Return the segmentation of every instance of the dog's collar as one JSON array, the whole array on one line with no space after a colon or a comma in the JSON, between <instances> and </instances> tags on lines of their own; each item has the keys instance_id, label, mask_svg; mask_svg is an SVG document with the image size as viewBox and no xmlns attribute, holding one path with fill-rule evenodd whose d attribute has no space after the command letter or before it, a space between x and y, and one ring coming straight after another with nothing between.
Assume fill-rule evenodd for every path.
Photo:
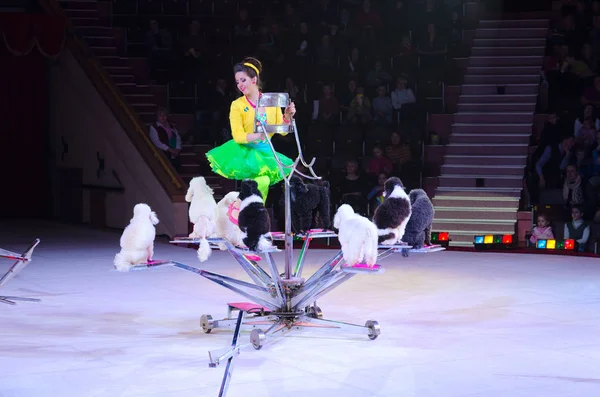
<instances>
[{"instance_id":1,"label":"dog's collar","mask_svg":"<svg viewBox=\"0 0 600 397\"><path fill-rule=\"evenodd\" d=\"M238 225L238 221L236 217L235 219L232 213L237 212L238 217L239 215L240 209L234 206L236 202L235 201L228 206L227 215L229 217L230 221L236 225Z\"/></svg>"}]
</instances>

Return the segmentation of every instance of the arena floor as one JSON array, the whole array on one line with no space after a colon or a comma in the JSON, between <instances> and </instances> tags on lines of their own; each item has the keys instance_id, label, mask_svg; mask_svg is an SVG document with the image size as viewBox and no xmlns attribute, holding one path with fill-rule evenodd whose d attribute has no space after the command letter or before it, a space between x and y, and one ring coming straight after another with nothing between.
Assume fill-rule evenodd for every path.
<instances>
[{"instance_id":1,"label":"arena floor","mask_svg":"<svg viewBox=\"0 0 600 397\"><path fill-rule=\"evenodd\" d=\"M373 342L365 336L335 337L293 332L258 351L248 348L237 359L228 396L454 397L463 396L508 397L599 396L600 390L600 262L597 258L458 252L443 252L402 257L398 254L381 261L387 271L381 275L358 275L319 301L325 318L360 323L373 318L381 323L381 336ZM0 306L0 397L121 397L153 396L160 397L216 396L225 367L209 368L207 351L228 346L232 334L225 331L204 334L199 327L199 315L207 313L218 319L226 314L225 302L241 300L234 293L191 273L174 268L163 268L145 272L118 273L111 271L113 255L118 251L119 233L44 222L5 222L0 233L0 247L21 253L36 236L42 239L29 266L3 288L0 295L40 297L42 302ZM192 250L162 243L157 243L155 258L175 260L235 277L244 277L243 271L224 252L217 252L201 267ZM306 275L333 254L330 250L309 251ZM12 262L1 260L0 272L4 272Z\"/></svg>"}]
</instances>

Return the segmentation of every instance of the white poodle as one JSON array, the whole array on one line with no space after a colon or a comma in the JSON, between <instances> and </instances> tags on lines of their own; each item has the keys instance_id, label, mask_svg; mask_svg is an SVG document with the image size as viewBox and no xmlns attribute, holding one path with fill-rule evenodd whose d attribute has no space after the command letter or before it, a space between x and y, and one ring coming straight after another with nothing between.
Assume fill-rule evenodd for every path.
<instances>
[{"instance_id":1,"label":"white poodle","mask_svg":"<svg viewBox=\"0 0 600 397\"><path fill-rule=\"evenodd\" d=\"M351 206L347 204L343 204L339 208L334 218L334 226L338 231L338 239L341 245L344 260L351 266L360 263L366 263L370 268L376 263L378 252L378 234L377 227L370 221L366 218L355 213Z\"/></svg>"},{"instance_id":2,"label":"white poodle","mask_svg":"<svg viewBox=\"0 0 600 397\"><path fill-rule=\"evenodd\" d=\"M233 191L226 194L225 197L218 202L217 207L218 214L216 224L215 235L218 237L224 238L230 242L235 246L239 247L243 246L242 237L242 233L237 224L232 221L231 217L234 216L237 218L237 214L234 213L240 210L232 208L234 204L238 199L239 193L235 191ZM219 244L219 247L222 251L226 249L225 244Z\"/></svg>"},{"instance_id":3,"label":"white poodle","mask_svg":"<svg viewBox=\"0 0 600 397\"><path fill-rule=\"evenodd\" d=\"M188 237L200 239L200 244L197 253L198 258L201 262L206 261L212 252L209 243L206 239L214 234L215 227L215 223L217 219L217 205L213 195L213 191L206 183L204 177L196 177L191 180L185 199L187 202L191 203L189 209L189 221L194 224L193 232Z\"/></svg>"},{"instance_id":4,"label":"white poodle","mask_svg":"<svg viewBox=\"0 0 600 397\"><path fill-rule=\"evenodd\" d=\"M129 224L124 230L120 240L121 251L115 257L113 263L117 271L128 271L134 265L151 261L154 253L155 225L160 222L156 215L147 204L141 203L134 206L133 217Z\"/></svg>"}]
</instances>

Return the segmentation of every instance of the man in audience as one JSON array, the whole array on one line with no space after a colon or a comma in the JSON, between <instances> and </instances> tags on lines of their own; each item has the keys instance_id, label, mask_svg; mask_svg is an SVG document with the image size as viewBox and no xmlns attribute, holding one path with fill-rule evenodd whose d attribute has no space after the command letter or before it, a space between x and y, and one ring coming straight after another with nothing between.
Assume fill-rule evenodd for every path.
<instances>
[{"instance_id":1,"label":"man in audience","mask_svg":"<svg viewBox=\"0 0 600 397\"><path fill-rule=\"evenodd\" d=\"M152 143L165 154L178 172L181 171L180 155L181 149L181 138L179 133L173 124L168 121L168 111L163 107L157 109L157 118L155 123L151 125L149 133Z\"/></svg>"}]
</instances>

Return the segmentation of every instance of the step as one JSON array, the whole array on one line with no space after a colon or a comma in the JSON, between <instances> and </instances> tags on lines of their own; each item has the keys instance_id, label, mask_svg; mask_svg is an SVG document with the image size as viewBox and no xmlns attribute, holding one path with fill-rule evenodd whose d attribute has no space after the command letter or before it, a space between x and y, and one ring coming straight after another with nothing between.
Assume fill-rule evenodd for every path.
<instances>
[{"instance_id":1,"label":"step","mask_svg":"<svg viewBox=\"0 0 600 397\"><path fill-rule=\"evenodd\" d=\"M460 219L477 218L482 217L491 221L517 221L517 208L510 209L508 208L503 208L499 210L493 210L490 208L481 208L477 209L461 206L463 207L434 207L435 211L435 219L439 221L445 219Z\"/></svg>"},{"instance_id":2,"label":"step","mask_svg":"<svg viewBox=\"0 0 600 397\"><path fill-rule=\"evenodd\" d=\"M123 84L133 84L135 83L135 79L133 75L119 75L113 74L109 72L110 76L110 77L116 85Z\"/></svg>"},{"instance_id":3,"label":"step","mask_svg":"<svg viewBox=\"0 0 600 397\"><path fill-rule=\"evenodd\" d=\"M431 230L448 231L451 239L455 236L460 234L471 234L472 236L490 234L514 234L516 222L511 221L505 222L488 222L484 219L480 220L477 219L465 222L461 222L456 220L443 220L435 219Z\"/></svg>"},{"instance_id":4,"label":"step","mask_svg":"<svg viewBox=\"0 0 600 397\"><path fill-rule=\"evenodd\" d=\"M435 197L466 197L464 196L475 198L479 200L506 200L510 201L514 200L519 201L521 196L521 192L522 188L514 189L516 188L457 188L447 187L441 188L437 187Z\"/></svg>"},{"instance_id":5,"label":"step","mask_svg":"<svg viewBox=\"0 0 600 397\"><path fill-rule=\"evenodd\" d=\"M531 75L535 74L539 76L541 68L538 66L469 66L466 70L466 74L471 75Z\"/></svg>"},{"instance_id":6,"label":"step","mask_svg":"<svg viewBox=\"0 0 600 397\"><path fill-rule=\"evenodd\" d=\"M499 94L498 89L499 85L495 84L463 84L461 88L461 98L465 95L474 96L491 95L500 97L496 99L500 102L509 102L514 95L536 95L537 97L539 84L518 84L500 85L500 87L504 87L504 94ZM503 100L499 98L507 98Z\"/></svg>"},{"instance_id":7,"label":"step","mask_svg":"<svg viewBox=\"0 0 600 397\"><path fill-rule=\"evenodd\" d=\"M492 124L505 125L533 124L533 113L527 112L497 112L486 113L476 112L459 112L454 115L454 125L465 124L483 124L488 125ZM504 130L511 130L505 128Z\"/></svg>"},{"instance_id":8,"label":"step","mask_svg":"<svg viewBox=\"0 0 600 397\"><path fill-rule=\"evenodd\" d=\"M545 46L523 46L517 47L495 46L477 46L473 45L471 52L471 56L528 56L535 55L544 56Z\"/></svg>"},{"instance_id":9,"label":"step","mask_svg":"<svg viewBox=\"0 0 600 397\"><path fill-rule=\"evenodd\" d=\"M510 133L514 134L517 133L530 134L532 131L532 121L528 123L485 123L481 122L463 123L452 123L452 133L462 133L497 134ZM460 115L459 113L455 114L455 118ZM459 119L465 119L465 117L459 117ZM529 117L533 118L533 114Z\"/></svg>"},{"instance_id":10,"label":"step","mask_svg":"<svg viewBox=\"0 0 600 397\"><path fill-rule=\"evenodd\" d=\"M483 180L483 187L496 188L518 188L523 186L523 176L516 175L472 175L450 174L442 174L439 178L439 187L449 187L462 188L466 187L473 188L477 188L477 180Z\"/></svg>"},{"instance_id":11,"label":"step","mask_svg":"<svg viewBox=\"0 0 600 397\"><path fill-rule=\"evenodd\" d=\"M96 56L96 58L103 66L108 67L125 67L130 66L128 58L119 57L114 55L112 56Z\"/></svg>"},{"instance_id":12,"label":"step","mask_svg":"<svg viewBox=\"0 0 600 397\"><path fill-rule=\"evenodd\" d=\"M535 113L536 102L520 102L498 103L480 103L476 102L468 103L459 103L457 109L457 113L466 112L475 113L480 112L484 113L497 112L525 112L533 114Z\"/></svg>"},{"instance_id":13,"label":"step","mask_svg":"<svg viewBox=\"0 0 600 397\"><path fill-rule=\"evenodd\" d=\"M548 31L548 27L520 28L485 28L477 28L475 34L475 39L480 38L536 38L545 37Z\"/></svg>"},{"instance_id":14,"label":"step","mask_svg":"<svg viewBox=\"0 0 600 397\"><path fill-rule=\"evenodd\" d=\"M543 59L542 53L541 55L519 56L471 56L469 59L469 66L537 66L542 67Z\"/></svg>"},{"instance_id":15,"label":"step","mask_svg":"<svg viewBox=\"0 0 600 397\"><path fill-rule=\"evenodd\" d=\"M59 3L61 7L64 11L75 9L97 10L97 1L84 1L60 0Z\"/></svg>"},{"instance_id":16,"label":"step","mask_svg":"<svg viewBox=\"0 0 600 397\"><path fill-rule=\"evenodd\" d=\"M457 133L450 136L449 143L454 144L462 144L460 143L469 144L517 144L528 145L530 140L530 134L519 133L515 134L510 133L504 134L472 133Z\"/></svg>"},{"instance_id":17,"label":"step","mask_svg":"<svg viewBox=\"0 0 600 397\"><path fill-rule=\"evenodd\" d=\"M481 75L467 73L464 78L464 84L493 84L497 85L520 84L538 84L541 78L539 74L519 75L489 75L485 74Z\"/></svg>"},{"instance_id":18,"label":"step","mask_svg":"<svg viewBox=\"0 0 600 397\"><path fill-rule=\"evenodd\" d=\"M181 173L187 175L193 175L200 176L202 171L202 167L198 164L184 164L182 163ZM210 182L208 182L209 184L210 186Z\"/></svg>"},{"instance_id":19,"label":"step","mask_svg":"<svg viewBox=\"0 0 600 397\"><path fill-rule=\"evenodd\" d=\"M134 83L132 84L117 84L117 86L125 96L132 95L146 95L150 94L149 86L145 85L138 85Z\"/></svg>"},{"instance_id":20,"label":"step","mask_svg":"<svg viewBox=\"0 0 600 397\"><path fill-rule=\"evenodd\" d=\"M111 75L134 75L133 70L130 66L104 66L104 69Z\"/></svg>"},{"instance_id":21,"label":"step","mask_svg":"<svg viewBox=\"0 0 600 397\"><path fill-rule=\"evenodd\" d=\"M148 93L142 93L140 94L125 94L124 96L128 102L128 103L133 104L137 104L154 103L156 100L154 94Z\"/></svg>"},{"instance_id":22,"label":"step","mask_svg":"<svg viewBox=\"0 0 600 397\"><path fill-rule=\"evenodd\" d=\"M436 196L432 199L435 208L444 208L467 207L480 211L486 209L490 211L498 211L510 209L517 212L519 205L519 198L510 198L510 200L500 200L496 198L485 198L485 199L467 196L466 194L462 196Z\"/></svg>"},{"instance_id":23,"label":"step","mask_svg":"<svg viewBox=\"0 0 600 397\"><path fill-rule=\"evenodd\" d=\"M492 165L482 165L483 163L478 165L450 164L444 164L441 168L441 174L444 175L454 174L479 176L480 175L492 175L499 176L503 175L508 176L524 176L524 166Z\"/></svg>"},{"instance_id":24,"label":"step","mask_svg":"<svg viewBox=\"0 0 600 397\"><path fill-rule=\"evenodd\" d=\"M506 20L481 20L478 27L487 29L508 28L514 29L515 28L534 28L547 29L549 25L549 21L546 19L514 19Z\"/></svg>"},{"instance_id":25,"label":"step","mask_svg":"<svg viewBox=\"0 0 600 397\"><path fill-rule=\"evenodd\" d=\"M477 94L471 95L460 95L458 102L459 105L465 103L476 103L484 105L487 104L491 104L524 103L529 103L536 104L537 100L537 94L508 94L500 95L495 93L493 94L485 94L481 95Z\"/></svg>"},{"instance_id":26,"label":"step","mask_svg":"<svg viewBox=\"0 0 600 397\"><path fill-rule=\"evenodd\" d=\"M471 144L448 144L446 147L446 155L474 155L479 156L494 155L499 156L514 155L527 155L529 146L517 144L495 144L491 145Z\"/></svg>"},{"instance_id":27,"label":"step","mask_svg":"<svg viewBox=\"0 0 600 397\"><path fill-rule=\"evenodd\" d=\"M115 56L117 55L117 51L116 47L112 46L113 47L93 47L89 46L92 51L95 57L108 57Z\"/></svg>"},{"instance_id":28,"label":"step","mask_svg":"<svg viewBox=\"0 0 600 397\"><path fill-rule=\"evenodd\" d=\"M86 43L91 47L115 47L115 38L112 36L85 36L84 38Z\"/></svg>"},{"instance_id":29,"label":"step","mask_svg":"<svg viewBox=\"0 0 600 397\"><path fill-rule=\"evenodd\" d=\"M478 165L484 163L489 165L502 166L516 166L523 167L526 165L527 155L508 155L504 156L500 155L450 155L446 154L444 157L444 164L453 165Z\"/></svg>"},{"instance_id":30,"label":"step","mask_svg":"<svg viewBox=\"0 0 600 397\"><path fill-rule=\"evenodd\" d=\"M73 17L69 18L74 27L78 29L81 27L83 28L96 27L100 25L99 19L96 17L88 18L90 17Z\"/></svg>"},{"instance_id":31,"label":"step","mask_svg":"<svg viewBox=\"0 0 600 397\"><path fill-rule=\"evenodd\" d=\"M156 112L157 106L155 103L151 102L147 103L130 103L130 106L139 114L149 113Z\"/></svg>"},{"instance_id":32,"label":"step","mask_svg":"<svg viewBox=\"0 0 600 397\"><path fill-rule=\"evenodd\" d=\"M525 47L537 47L546 45L546 37L535 37L533 38L475 38L473 41L473 46L482 47L510 47L514 48Z\"/></svg>"},{"instance_id":33,"label":"step","mask_svg":"<svg viewBox=\"0 0 600 397\"><path fill-rule=\"evenodd\" d=\"M76 18L98 18L98 10L95 8L66 8L65 12L71 19Z\"/></svg>"},{"instance_id":34,"label":"step","mask_svg":"<svg viewBox=\"0 0 600 397\"><path fill-rule=\"evenodd\" d=\"M84 37L114 37L113 33L112 28L107 27L103 26L97 26L77 26L76 29L77 32Z\"/></svg>"}]
</instances>

